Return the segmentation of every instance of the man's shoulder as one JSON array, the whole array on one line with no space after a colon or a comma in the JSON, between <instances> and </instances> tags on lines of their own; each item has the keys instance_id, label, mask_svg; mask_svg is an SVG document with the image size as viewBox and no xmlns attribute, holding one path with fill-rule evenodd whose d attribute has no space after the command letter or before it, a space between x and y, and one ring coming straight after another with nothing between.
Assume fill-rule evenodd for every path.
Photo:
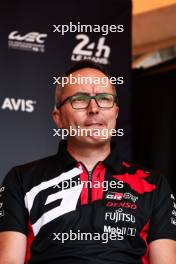
<instances>
[{"instance_id":1,"label":"man's shoulder","mask_svg":"<svg viewBox=\"0 0 176 264\"><path fill-rule=\"evenodd\" d=\"M150 181L155 181L155 182L162 179L163 177L163 175L159 169L154 169L149 167L142 164L127 160L123 161L122 163L124 170L124 172L131 175L131 176L135 176L140 178L142 179L146 179Z\"/></svg>"},{"instance_id":2,"label":"man's shoulder","mask_svg":"<svg viewBox=\"0 0 176 264\"><path fill-rule=\"evenodd\" d=\"M6 175L3 181L3 185L10 186L21 186L25 190L31 189L32 187L49 180L57 176L61 173L61 165L57 154L53 154L55 155L52 155L35 160L22 164L12 167Z\"/></svg>"},{"instance_id":3,"label":"man's shoulder","mask_svg":"<svg viewBox=\"0 0 176 264\"><path fill-rule=\"evenodd\" d=\"M150 168L149 166L143 164L130 160L125 160L125 158L122 162L123 167L129 168L129 170L134 170L132 171L141 170L145 172L154 173L159 172L158 170Z\"/></svg>"},{"instance_id":4,"label":"man's shoulder","mask_svg":"<svg viewBox=\"0 0 176 264\"><path fill-rule=\"evenodd\" d=\"M47 166L47 165L52 163L55 162L56 162L57 156L56 154L52 154L54 155L50 155L45 157L30 161L20 164L14 167L18 169L24 170L24 171L29 169L31 168L40 167Z\"/></svg>"},{"instance_id":5,"label":"man's shoulder","mask_svg":"<svg viewBox=\"0 0 176 264\"><path fill-rule=\"evenodd\" d=\"M31 161L15 166L14 169L23 173L25 173L29 171L38 170L43 170L54 168L57 164L58 166L58 159L56 154L48 156L42 158Z\"/></svg>"},{"instance_id":6,"label":"man's shoulder","mask_svg":"<svg viewBox=\"0 0 176 264\"><path fill-rule=\"evenodd\" d=\"M53 154L55 155L52 155L35 160L22 164L15 166L11 169L11 172L15 173L22 181L26 179L38 178L49 175L54 175L59 171L60 163L58 159L57 154Z\"/></svg>"}]
</instances>

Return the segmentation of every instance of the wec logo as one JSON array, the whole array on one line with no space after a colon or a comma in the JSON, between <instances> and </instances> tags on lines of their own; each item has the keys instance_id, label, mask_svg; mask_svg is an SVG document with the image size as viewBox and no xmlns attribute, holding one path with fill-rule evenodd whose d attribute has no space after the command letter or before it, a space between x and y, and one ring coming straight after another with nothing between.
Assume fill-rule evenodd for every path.
<instances>
[{"instance_id":1,"label":"wec logo","mask_svg":"<svg viewBox=\"0 0 176 264\"><path fill-rule=\"evenodd\" d=\"M24 35L23 36L18 33L18 31L14 31L10 33L8 37L9 40L13 40L22 41L34 43L35 42L41 44L43 44L45 40L44 40L47 36L47 34L42 34L38 32L31 32Z\"/></svg>"},{"instance_id":2,"label":"wec logo","mask_svg":"<svg viewBox=\"0 0 176 264\"><path fill-rule=\"evenodd\" d=\"M40 52L45 52L45 39L47 36L47 34L36 32L30 32L24 35L19 34L19 32L17 31L13 31L9 34L8 39L8 45L9 49L21 50L25 51Z\"/></svg>"},{"instance_id":3,"label":"wec logo","mask_svg":"<svg viewBox=\"0 0 176 264\"><path fill-rule=\"evenodd\" d=\"M71 59L74 61L78 61L82 59L91 59L99 63L105 64L109 64L108 59L110 55L110 47L107 45L105 45L105 37L101 37L99 38L97 43L93 42L91 42L89 37L87 35L83 34L78 34L76 37L77 40L81 40L80 41L73 50L73 53Z\"/></svg>"},{"instance_id":4,"label":"wec logo","mask_svg":"<svg viewBox=\"0 0 176 264\"><path fill-rule=\"evenodd\" d=\"M9 98L5 98L3 103L1 107L2 110L6 110L7 109L13 111L11 110L15 111L32 112L34 111L34 104L36 104L36 101L30 100L21 99Z\"/></svg>"}]
</instances>

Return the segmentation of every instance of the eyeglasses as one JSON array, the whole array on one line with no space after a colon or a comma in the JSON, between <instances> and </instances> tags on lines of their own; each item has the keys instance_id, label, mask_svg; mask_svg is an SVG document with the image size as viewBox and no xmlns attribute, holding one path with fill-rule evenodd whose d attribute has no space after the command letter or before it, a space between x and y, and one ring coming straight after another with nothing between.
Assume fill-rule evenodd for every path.
<instances>
[{"instance_id":1,"label":"eyeglasses","mask_svg":"<svg viewBox=\"0 0 176 264\"><path fill-rule=\"evenodd\" d=\"M91 99L95 99L96 103L97 103L98 107L103 108L107 108L105 109L112 108L114 105L114 103L118 104L117 97L117 96L112 94L106 93L101 93L94 95L96 96L91 96L88 94L80 93L72 96L68 96L64 101L59 104L55 105L58 109L62 106L69 100L73 109L85 109L89 106Z\"/></svg>"}]
</instances>

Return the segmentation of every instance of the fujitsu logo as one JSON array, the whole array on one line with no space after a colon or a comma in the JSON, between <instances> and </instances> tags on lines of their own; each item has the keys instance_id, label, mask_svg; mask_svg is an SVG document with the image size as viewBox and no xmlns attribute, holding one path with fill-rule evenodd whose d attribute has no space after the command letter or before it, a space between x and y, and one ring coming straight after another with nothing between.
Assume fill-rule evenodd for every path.
<instances>
[{"instance_id":1,"label":"fujitsu logo","mask_svg":"<svg viewBox=\"0 0 176 264\"><path fill-rule=\"evenodd\" d=\"M2 104L1 109L4 110L9 109L7 110L14 111L31 112L35 111L34 110L34 106L36 103L36 101L23 99L8 98L9 97L5 98Z\"/></svg>"},{"instance_id":2,"label":"fujitsu logo","mask_svg":"<svg viewBox=\"0 0 176 264\"><path fill-rule=\"evenodd\" d=\"M36 32L30 32L24 35L20 35L18 31L14 31L10 33L8 37L9 40L15 40L20 41L31 42L35 43L34 42L41 44L43 44L45 41L46 36L47 38L47 34Z\"/></svg>"}]
</instances>

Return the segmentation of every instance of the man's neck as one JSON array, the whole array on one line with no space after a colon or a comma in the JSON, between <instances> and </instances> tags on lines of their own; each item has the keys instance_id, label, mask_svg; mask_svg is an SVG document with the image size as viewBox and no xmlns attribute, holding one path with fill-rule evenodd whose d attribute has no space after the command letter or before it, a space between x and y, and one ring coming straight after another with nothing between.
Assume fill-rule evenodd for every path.
<instances>
[{"instance_id":1,"label":"man's neck","mask_svg":"<svg viewBox=\"0 0 176 264\"><path fill-rule=\"evenodd\" d=\"M97 146L86 144L88 145L84 146L80 144L74 144L73 142L71 143L68 139L67 149L70 154L78 161L81 161L86 167L88 171L91 171L97 162L102 161L110 154L110 142L108 142L105 144L100 144Z\"/></svg>"}]
</instances>

